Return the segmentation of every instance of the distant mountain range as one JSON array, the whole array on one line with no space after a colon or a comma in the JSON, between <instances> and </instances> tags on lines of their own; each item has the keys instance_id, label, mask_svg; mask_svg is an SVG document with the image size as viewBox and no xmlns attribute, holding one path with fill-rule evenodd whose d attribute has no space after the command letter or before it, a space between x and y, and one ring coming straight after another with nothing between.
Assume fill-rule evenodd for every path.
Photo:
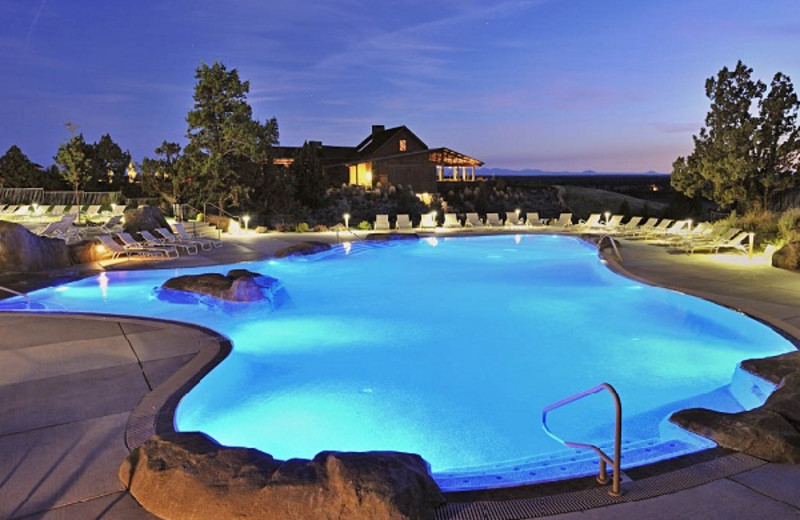
<instances>
[{"instance_id":1,"label":"distant mountain range","mask_svg":"<svg viewBox=\"0 0 800 520\"><path fill-rule=\"evenodd\" d=\"M499 168L477 168L476 175L485 177L496 176L588 176L592 175L601 176L625 176L638 175L647 176L660 175L667 176L670 174L653 171L641 172L599 172L592 170L588 170L579 172L561 171L557 172L551 171L545 171L537 169L532 169L514 170Z\"/></svg>"}]
</instances>

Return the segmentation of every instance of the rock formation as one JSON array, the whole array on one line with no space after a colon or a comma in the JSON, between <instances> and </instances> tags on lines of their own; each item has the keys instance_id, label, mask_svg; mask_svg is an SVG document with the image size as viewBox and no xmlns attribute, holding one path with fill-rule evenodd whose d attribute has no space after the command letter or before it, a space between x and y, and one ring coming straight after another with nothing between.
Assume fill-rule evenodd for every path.
<instances>
[{"instance_id":1,"label":"rock formation","mask_svg":"<svg viewBox=\"0 0 800 520\"><path fill-rule=\"evenodd\" d=\"M39 236L31 232L21 225L14 222L0 221L0 272L22 272L26 273L57 269L67 267L71 264L68 248L64 240Z\"/></svg>"},{"instance_id":2,"label":"rock formation","mask_svg":"<svg viewBox=\"0 0 800 520\"><path fill-rule=\"evenodd\" d=\"M120 468L119 477L139 503L157 516L177 520L215 520L225 518L291 520L327 519L334 520L417 520L433 518L434 509L444 503L444 498L430 475L427 463L418 455L393 452L321 452L313 460L295 459L281 461L255 449L222 447L204 434L193 432L155 436L134 450Z\"/></svg>"},{"instance_id":3,"label":"rock formation","mask_svg":"<svg viewBox=\"0 0 800 520\"><path fill-rule=\"evenodd\" d=\"M125 211L124 225L123 227L124 231L133 235L142 230L146 230L151 232L160 227L169 228L170 227L162 213L158 208L149 206L145 206L138 208Z\"/></svg>"},{"instance_id":4,"label":"rock formation","mask_svg":"<svg viewBox=\"0 0 800 520\"><path fill-rule=\"evenodd\" d=\"M730 414L699 408L684 410L674 413L669 420L688 430L713 440L723 447L736 450L771 462L800 464L800 352L791 352L782 355L761 359L742 361L742 368L778 385L777 389L770 395L762 406L753 410Z\"/></svg>"},{"instance_id":5,"label":"rock formation","mask_svg":"<svg viewBox=\"0 0 800 520\"><path fill-rule=\"evenodd\" d=\"M789 270L800 271L800 242L792 242L785 245L774 253L772 257L772 266Z\"/></svg>"},{"instance_id":6,"label":"rock formation","mask_svg":"<svg viewBox=\"0 0 800 520\"><path fill-rule=\"evenodd\" d=\"M214 273L195 275L186 275L172 278L163 283L158 293L160 299L180 303L196 302L199 297L207 296L231 302L268 302L275 308L282 302L285 293L279 280L242 269L235 269L230 271L225 275Z\"/></svg>"}]
</instances>

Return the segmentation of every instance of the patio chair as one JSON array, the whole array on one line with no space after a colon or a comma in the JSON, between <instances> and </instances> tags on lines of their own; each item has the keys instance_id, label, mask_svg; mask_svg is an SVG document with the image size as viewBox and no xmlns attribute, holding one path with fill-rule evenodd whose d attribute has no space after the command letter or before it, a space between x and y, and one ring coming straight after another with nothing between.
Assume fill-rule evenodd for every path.
<instances>
[{"instance_id":1,"label":"patio chair","mask_svg":"<svg viewBox=\"0 0 800 520\"><path fill-rule=\"evenodd\" d=\"M389 221L388 214L377 214L374 224L374 230L378 231L379 230L390 230L390 225Z\"/></svg>"},{"instance_id":2,"label":"patio chair","mask_svg":"<svg viewBox=\"0 0 800 520\"><path fill-rule=\"evenodd\" d=\"M410 219L408 214L398 214L396 220L396 230L403 230L412 229L412 223Z\"/></svg>"},{"instance_id":3,"label":"patio chair","mask_svg":"<svg viewBox=\"0 0 800 520\"><path fill-rule=\"evenodd\" d=\"M624 215L612 215L608 221L604 226L606 231L610 232L618 229L621 225L622 220L624 219Z\"/></svg>"},{"instance_id":4,"label":"patio chair","mask_svg":"<svg viewBox=\"0 0 800 520\"><path fill-rule=\"evenodd\" d=\"M443 228L454 228L458 229L462 227L461 223L456 213L444 213L444 219Z\"/></svg>"},{"instance_id":5,"label":"patio chair","mask_svg":"<svg viewBox=\"0 0 800 520\"><path fill-rule=\"evenodd\" d=\"M175 223L174 226L177 236L183 240L193 240L200 244L201 248L205 250L209 250L213 247L222 247L223 241L212 238L202 237L192 237L186 231L182 223Z\"/></svg>"},{"instance_id":6,"label":"patio chair","mask_svg":"<svg viewBox=\"0 0 800 520\"><path fill-rule=\"evenodd\" d=\"M502 227L503 224L499 217L499 213L487 213L485 222L487 227Z\"/></svg>"},{"instance_id":7,"label":"patio chair","mask_svg":"<svg viewBox=\"0 0 800 520\"><path fill-rule=\"evenodd\" d=\"M161 254L168 258L174 253L176 258L179 256L177 248L165 245L148 245L144 243L141 243L136 240L129 233L121 232L116 234L116 235L122 242L125 248L134 251L143 251L148 252L151 254Z\"/></svg>"},{"instance_id":8,"label":"patio chair","mask_svg":"<svg viewBox=\"0 0 800 520\"><path fill-rule=\"evenodd\" d=\"M83 213L83 217L87 219L91 219L100 216L101 205L89 205Z\"/></svg>"},{"instance_id":9,"label":"patio chair","mask_svg":"<svg viewBox=\"0 0 800 520\"><path fill-rule=\"evenodd\" d=\"M747 254L749 249L742 243L749 237L750 233L746 231L737 230L738 232L728 239L727 235L716 240L712 240L704 243L695 243L689 251L689 255L701 250L707 250L716 254L722 249L734 249L742 253Z\"/></svg>"},{"instance_id":10,"label":"patio chair","mask_svg":"<svg viewBox=\"0 0 800 520\"><path fill-rule=\"evenodd\" d=\"M681 247L689 254L693 253L695 250L712 248L719 243L724 243L729 241L743 230L734 227L717 233L710 233L707 235L696 237L687 237L678 245Z\"/></svg>"},{"instance_id":11,"label":"patio chair","mask_svg":"<svg viewBox=\"0 0 800 520\"><path fill-rule=\"evenodd\" d=\"M647 233L651 230L658 224L659 218L651 217L647 221L640 225L630 226L626 225L623 234L626 237L634 238ZM641 222L642 217L638 217Z\"/></svg>"},{"instance_id":12,"label":"patio chair","mask_svg":"<svg viewBox=\"0 0 800 520\"><path fill-rule=\"evenodd\" d=\"M178 237L165 228L156 228L154 231L163 237L163 243L176 246L180 248L184 248L189 255L197 254L199 251L199 242L195 240L184 240ZM148 239L147 235L143 235L144 239ZM150 234L145 231L145 233Z\"/></svg>"},{"instance_id":13,"label":"patio chair","mask_svg":"<svg viewBox=\"0 0 800 520\"><path fill-rule=\"evenodd\" d=\"M466 213L466 219L465 226L467 227L480 228L485 226L479 217L478 213Z\"/></svg>"}]
</instances>

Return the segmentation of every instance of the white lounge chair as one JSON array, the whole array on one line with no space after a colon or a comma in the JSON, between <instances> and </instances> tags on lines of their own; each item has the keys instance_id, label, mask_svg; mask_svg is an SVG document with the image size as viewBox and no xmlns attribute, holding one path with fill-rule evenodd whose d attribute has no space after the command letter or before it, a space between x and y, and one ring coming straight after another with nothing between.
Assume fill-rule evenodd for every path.
<instances>
[{"instance_id":1,"label":"white lounge chair","mask_svg":"<svg viewBox=\"0 0 800 520\"><path fill-rule=\"evenodd\" d=\"M579 221L577 227L582 231L593 230L593 229L602 227L603 225L601 222L602 215L599 213L594 213L589 216L585 221Z\"/></svg>"},{"instance_id":2,"label":"white lounge chair","mask_svg":"<svg viewBox=\"0 0 800 520\"><path fill-rule=\"evenodd\" d=\"M432 211L432 212L421 214L420 229L429 228L436 228L436 223L435 216L436 218L436 213Z\"/></svg>"},{"instance_id":3,"label":"white lounge chair","mask_svg":"<svg viewBox=\"0 0 800 520\"><path fill-rule=\"evenodd\" d=\"M465 226L468 227L478 228L485 227L479 216L478 213L466 213L466 221Z\"/></svg>"},{"instance_id":4,"label":"white lounge chair","mask_svg":"<svg viewBox=\"0 0 800 520\"><path fill-rule=\"evenodd\" d=\"M398 214L396 220L396 230L405 230L412 229L412 223L408 214Z\"/></svg>"},{"instance_id":5,"label":"white lounge chair","mask_svg":"<svg viewBox=\"0 0 800 520\"><path fill-rule=\"evenodd\" d=\"M559 228L567 228L573 226L572 219L572 213L561 213L558 219L551 223L549 226Z\"/></svg>"},{"instance_id":6,"label":"white lounge chair","mask_svg":"<svg viewBox=\"0 0 800 520\"><path fill-rule=\"evenodd\" d=\"M444 213L444 219L443 228L455 228L457 229L462 228L461 222L460 222L456 213Z\"/></svg>"},{"instance_id":7,"label":"white lounge chair","mask_svg":"<svg viewBox=\"0 0 800 520\"><path fill-rule=\"evenodd\" d=\"M529 227L542 227L546 224L539 216L538 212L530 212L526 214L525 225Z\"/></svg>"},{"instance_id":8,"label":"white lounge chair","mask_svg":"<svg viewBox=\"0 0 800 520\"><path fill-rule=\"evenodd\" d=\"M149 245L136 241L129 233L121 232L116 235L123 243L125 248L129 249L132 251L143 251L148 252L151 254L161 254L168 258L174 253L176 258L180 255L175 247L163 245Z\"/></svg>"},{"instance_id":9,"label":"white lounge chair","mask_svg":"<svg viewBox=\"0 0 800 520\"><path fill-rule=\"evenodd\" d=\"M121 222L123 217L120 215L114 215L108 219L105 223L100 226L100 229L104 232L109 234L117 230L121 226Z\"/></svg>"},{"instance_id":10,"label":"white lounge chair","mask_svg":"<svg viewBox=\"0 0 800 520\"><path fill-rule=\"evenodd\" d=\"M140 230L139 234L144 240L144 245L147 247L153 247L174 248L177 254L178 248L183 248L189 254L197 254L198 250L196 244L178 243L172 242L165 238L158 238L147 230Z\"/></svg>"},{"instance_id":11,"label":"white lounge chair","mask_svg":"<svg viewBox=\"0 0 800 520\"><path fill-rule=\"evenodd\" d=\"M504 225L508 227L513 226L520 226L520 215L518 211L514 211L512 212L506 212L506 217Z\"/></svg>"},{"instance_id":12,"label":"white lounge chair","mask_svg":"<svg viewBox=\"0 0 800 520\"><path fill-rule=\"evenodd\" d=\"M624 236L634 238L645 234L652 230L658 223L659 219L655 217L651 217L644 223L640 225L629 227L626 224L626 228L624 232ZM639 217L640 221L643 218Z\"/></svg>"},{"instance_id":13,"label":"white lounge chair","mask_svg":"<svg viewBox=\"0 0 800 520\"><path fill-rule=\"evenodd\" d=\"M390 225L389 221L388 214L377 214L376 217L373 228L377 231L378 230L390 230Z\"/></svg>"},{"instance_id":14,"label":"white lounge chair","mask_svg":"<svg viewBox=\"0 0 800 520\"><path fill-rule=\"evenodd\" d=\"M110 235L97 235L95 238L111 253L112 259L117 258L123 255L129 257L132 255L155 256L160 253L155 253L144 248L132 248L118 244Z\"/></svg>"},{"instance_id":15,"label":"white lounge chair","mask_svg":"<svg viewBox=\"0 0 800 520\"><path fill-rule=\"evenodd\" d=\"M487 213L485 222L487 227L502 227L503 224L499 217L499 213Z\"/></svg>"},{"instance_id":16,"label":"white lounge chair","mask_svg":"<svg viewBox=\"0 0 800 520\"><path fill-rule=\"evenodd\" d=\"M173 234L167 228L156 228L155 230L163 239L163 243L176 246L177 247L182 248L190 255L197 254L199 251L199 245L197 241L191 240L183 240ZM149 242L148 236L143 234L142 236ZM139 234L145 233L150 234L144 231Z\"/></svg>"},{"instance_id":17,"label":"white lounge chair","mask_svg":"<svg viewBox=\"0 0 800 520\"><path fill-rule=\"evenodd\" d=\"M204 250L212 249L210 247L222 247L223 242L220 240L204 237L193 237L187 233L182 223L175 223L174 228L178 236L183 240L193 240L198 242Z\"/></svg>"}]
</instances>

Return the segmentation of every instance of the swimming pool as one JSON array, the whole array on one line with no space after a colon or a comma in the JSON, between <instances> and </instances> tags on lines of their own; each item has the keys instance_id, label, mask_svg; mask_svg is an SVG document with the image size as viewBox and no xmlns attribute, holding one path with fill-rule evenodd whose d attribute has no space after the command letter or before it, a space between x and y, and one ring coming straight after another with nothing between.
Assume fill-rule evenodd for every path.
<instances>
[{"instance_id":1,"label":"swimming pool","mask_svg":"<svg viewBox=\"0 0 800 520\"><path fill-rule=\"evenodd\" d=\"M624 406L623 432L628 448L623 454L623 467L714 445L665 425L664 419L675 410L699 405L729 412L743 409L730 385L740 360L792 351L792 344L767 326L718 305L663 289L645 286L613 273L598 260L595 247L569 236L518 235L405 241L385 244L350 244L318 255L237 265L281 280L289 299L274 311L263 305L176 304L158 300L154 289L171 276L202 272L227 272L230 266L197 269L115 272L30 294L35 305L46 309L149 316L196 323L222 332L233 340L234 352L182 399L175 416L178 430L202 430L224 444L256 447L278 458L311 457L321 450L395 450L419 453L431 463L435 478L444 489L487 487L559 477L538 469L544 466L567 467L569 475L596 470L596 458L565 453L541 431L540 414L543 406L607 380L617 388ZM607 445L613 428L613 409L606 395L601 394L552 413L549 424L556 433L570 440Z\"/></svg>"}]
</instances>

